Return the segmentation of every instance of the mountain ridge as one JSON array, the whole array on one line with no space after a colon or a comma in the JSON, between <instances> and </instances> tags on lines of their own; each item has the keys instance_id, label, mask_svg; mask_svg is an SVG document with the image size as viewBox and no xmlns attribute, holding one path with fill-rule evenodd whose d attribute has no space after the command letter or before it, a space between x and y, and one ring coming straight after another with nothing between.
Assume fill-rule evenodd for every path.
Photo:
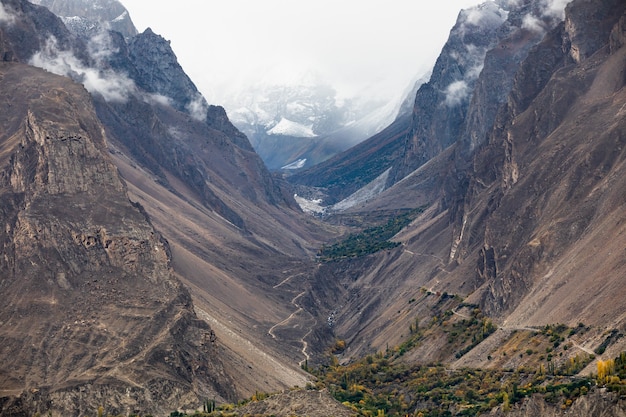
<instances>
[{"instance_id":1,"label":"mountain ridge","mask_svg":"<svg viewBox=\"0 0 626 417\"><path fill-rule=\"evenodd\" d=\"M573 326L580 321L597 326L597 332L623 328L623 307L616 295L622 292L616 279L623 273L615 254L620 252L623 205L621 190L623 123L620 114L624 93L623 49L610 48L612 35L623 25L623 4L608 2L594 3L574 1L567 7L565 23L556 26L538 45L531 48L511 84L511 91L485 141L469 159L465 150L470 141L459 141L372 200L333 215L338 223L374 210L388 210L429 205L425 212L392 240L402 243L398 248L348 263L328 264L318 275L318 280L335 284L336 297L316 297L316 308L335 317L335 333L352 348L346 358L400 344L407 336L403 323L413 314L431 316L419 303L407 306L408 299L421 299L421 290L458 295L470 304L477 305L501 326L542 326L556 321ZM585 49L587 58L575 61L581 47L564 48L575 35L570 31L583 26L604 41L593 41L598 50ZM594 297L580 299L582 288L597 288ZM423 353L432 360L451 360L433 354L424 347ZM615 317L601 308L607 303L615 307ZM609 354L615 355L623 345L620 341ZM601 336L594 336L588 342L599 344ZM483 357L479 366L492 366ZM601 236L612 238L601 244Z\"/></svg>"},{"instance_id":2,"label":"mountain ridge","mask_svg":"<svg viewBox=\"0 0 626 417\"><path fill-rule=\"evenodd\" d=\"M226 375L219 362L217 349L208 344L212 329L195 317L188 292L171 275L166 246L147 221L143 212L128 200L123 182L108 158L102 128L97 120L87 91L67 79L16 63L1 63L5 117L18 121L15 130L3 132L3 219L6 225L3 235L3 291L13 307L2 309L3 335L3 393L14 392L28 404L24 411L34 412L39 405L61 413L75 404L78 410L95 410L94 398L109 390L109 407L122 411L133 403L155 411L171 402L194 403L193 386L204 379L195 389L199 395L234 396L228 387L209 383L211 373ZM149 393L159 386L164 390L161 400L153 402ZM168 351L173 356L160 367L149 364L156 364ZM205 354L214 359L201 365L200 357ZM156 315L145 321L137 321L151 311ZM85 386L81 394L75 392L77 386ZM14 360L16 353L20 351L21 359ZM103 207L100 199L106 199L107 206ZM8 97L14 103L6 107ZM13 401L4 404L9 410Z\"/></svg>"},{"instance_id":3,"label":"mountain ridge","mask_svg":"<svg viewBox=\"0 0 626 417\"><path fill-rule=\"evenodd\" d=\"M0 353L7 358L17 350L25 355L2 368L1 414L86 414L106 400L112 413L167 412L176 407L192 410L208 398L226 401L312 382L304 368L368 358L412 365L441 362L453 370L466 367L529 370L546 365L541 337L559 326L568 331L567 342L549 345L548 365L560 366L583 355L586 374L625 349L626 309L620 277L624 275L625 197L626 10L621 0L573 0L560 16L533 1L491 3L461 13L430 83L419 88L412 115L399 118L381 133L313 169L290 177L301 196L317 198L326 193L326 204L339 203L318 218L301 213L285 180L269 173L245 136L231 124L223 108L207 104L181 69L167 41L149 30L128 40L121 33L105 31L87 36L63 29L62 21L23 1L1 0L17 19L0 23L0 71L0 118L6 119L0 134L1 199L2 287L9 299L0 307L0 331L9 343ZM322 256L333 243L367 238L366 230L386 230L409 211L416 217L378 251L371 249L335 258ZM296 393L282 396L273 407L293 409L301 397L320 397ZM77 83L26 65L26 61L55 71L69 66ZM472 325L483 332L463 339ZM101 55L92 54L95 43L106 46ZM530 409L542 409L544 403L528 401ZM272 404L252 404L248 409L259 410ZM105 90L93 79L110 81Z\"/></svg>"}]
</instances>

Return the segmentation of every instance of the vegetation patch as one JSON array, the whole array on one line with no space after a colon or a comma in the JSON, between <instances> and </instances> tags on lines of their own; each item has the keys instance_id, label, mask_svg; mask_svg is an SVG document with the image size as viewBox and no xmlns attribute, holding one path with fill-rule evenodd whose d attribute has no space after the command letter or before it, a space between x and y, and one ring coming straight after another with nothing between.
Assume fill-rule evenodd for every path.
<instances>
[{"instance_id":1,"label":"vegetation patch","mask_svg":"<svg viewBox=\"0 0 626 417\"><path fill-rule=\"evenodd\" d=\"M328 246L324 245L318 252L318 259L322 262L328 262L343 259L363 256L383 250L395 248L401 243L388 241L394 236L413 221L419 214L423 212L424 208L420 207L389 219L385 224L379 226L368 228L359 233L351 234L343 240L337 243Z\"/></svg>"},{"instance_id":2,"label":"vegetation patch","mask_svg":"<svg viewBox=\"0 0 626 417\"><path fill-rule=\"evenodd\" d=\"M580 395L586 394L593 382L590 378L582 378L558 375L548 376L539 373L509 372L504 370L466 369L452 370L440 364L418 365L413 366L392 362L389 356L379 353L349 365L323 367L314 372L318 379L317 388L327 388L336 399L351 407L363 416L399 416L410 415L426 417L437 416L474 416L498 406L507 411L515 403L532 394L541 394L547 401L567 406Z\"/></svg>"}]
</instances>

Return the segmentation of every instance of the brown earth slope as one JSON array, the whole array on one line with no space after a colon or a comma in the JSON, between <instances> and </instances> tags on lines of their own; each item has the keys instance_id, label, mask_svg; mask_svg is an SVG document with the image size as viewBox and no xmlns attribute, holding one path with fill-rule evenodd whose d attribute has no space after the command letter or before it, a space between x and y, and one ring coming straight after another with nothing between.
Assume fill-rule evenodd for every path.
<instances>
[{"instance_id":1,"label":"brown earth slope","mask_svg":"<svg viewBox=\"0 0 626 417\"><path fill-rule=\"evenodd\" d=\"M626 49L624 45L624 3L617 1L574 1L566 8L566 22L549 33L519 66L508 101L501 109L486 143L466 161L457 143L369 203L343 214L352 217L370 211L429 206L422 216L393 239L403 244L394 250L343 263L325 265L316 277L329 286L336 283L334 292L326 288L309 301L334 320L335 333L348 342L347 355L356 355L397 345L408 337L408 323L416 317L431 318L433 306L409 301L423 299L424 292L457 294L470 303L476 303L505 329L522 328L560 322L574 327L580 322L596 328L596 337L584 342L592 350L602 342L601 332L626 329L626 289L622 278L626 273L624 257L626 223L625 164ZM433 347L421 360L455 360ZM609 357L625 346L622 338L605 355Z\"/></svg>"},{"instance_id":2,"label":"brown earth slope","mask_svg":"<svg viewBox=\"0 0 626 417\"><path fill-rule=\"evenodd\" d=\"M21 64L3 62L0 66L0 154L1 230L0 283L3 295L0 310L0 360L1 414L16 415L50 411L66 415L95 415L98 406L105 405L107 413L164 412L174 407L196 406L205 397L233 399L232 383L219 358L221 350L210 327L196 317L189 294L171 272L167 246L147 220L143 210L129 201L125 186L108 156L102 127L96 118L89 94L80 86L67 79Z\"/></svg>"}]
</instances>

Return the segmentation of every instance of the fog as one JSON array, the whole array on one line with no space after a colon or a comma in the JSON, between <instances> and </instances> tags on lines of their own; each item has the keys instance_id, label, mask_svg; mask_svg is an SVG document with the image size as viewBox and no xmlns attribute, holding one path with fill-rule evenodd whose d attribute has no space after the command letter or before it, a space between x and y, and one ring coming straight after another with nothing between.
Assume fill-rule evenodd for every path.
<instances>
[{"instance_id":1,"label":"fog","mask_svg":"<svg viewBox=\"0 0 626 417\"><path fill-rule=\"evenodd\" d=\"M9 24L11 24L14 20L14 16L12 13L5 9L4 5L0 2L0 23Z\"/></svg>"},{"instance_id":2,"label":"fog","mask_svg":"<svg viewBox=\"0 0 626 417\"><path fill-rule=\"evenodd\" d=\"M88 51L100 51L91 58L96 61L94 66L90 66L80 61L71 51L62 50L57 46L57 41L53 36L48 39L44 48L36 53L30 60L29 64L42 68L59 75L68 76L83 84L90 93L102 95L106 101L123 102L127 100L129 94L136 90L134 82L125 75L116 73L111 70L100 70L98 60L106 57L111 51L107 49L109 36L95 36L88 46Z\"/></svg>"},{"instance_id":3,"label":"fog","mask_svg":"<svg viewBox=\"0 0 626 417\"><path fill-rule=\"evenodd\" d=\"M284 84L299 83L303 80L320 80L337 90L339 99L358 96L386 100L396 96L432 67L461 9L480 3L476 0L450 0L443 2L428 2L400 0L331 1L327 0L230 0L226 2L209 2L198 0L179 0L174 4L164 1L122 0L140 33L148 27L169 40L182 66L209 102L220 104L226 96L245 90L247 86L262 83Z\"/></svg>"}]
</instances>

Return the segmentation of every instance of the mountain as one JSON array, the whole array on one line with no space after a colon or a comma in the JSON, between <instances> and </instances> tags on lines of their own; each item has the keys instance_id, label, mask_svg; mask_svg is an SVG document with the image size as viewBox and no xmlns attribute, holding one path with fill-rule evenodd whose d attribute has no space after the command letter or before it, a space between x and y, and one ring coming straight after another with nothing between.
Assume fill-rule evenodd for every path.
<instances>
[{"instance_id":1,"label":"mountain","mask_svg":"<svg viewBox=\"0 0 626 417\"><path fill-rule=\"evenodd\" d=\"M291 183L325 188L327 192L327 205L335 204L383 175L386 189L437 155L457 141L459 137L478 134L478 124L484 130L488 128L497 109L506 99L516 68L530 48L542 39L544 31L558 23L557 17L544 11L538 2L489 2L461 12L435 65L429 81L421 85L417 91L410 119L400 118L388 129L360 144L357 152L348 151L304 172L298 172L290 178ZM537 25L530 28L528 22L533 22Z\"/></svg>"},{"instance_id":2,"label":"mountain","mask_svg":"<svg viewBox=\"0 0 626 417\"><path fill-rule=\"evenodd\" d=\"M226 98L223 104L230 109L229 114L231 120L242 132L248 136L255 150L261 157L269 169L291 171L315 165L373 135L392 122L398 114L401 97L387 102L365 101L356 98L340 99L336 90L314 76L305 76L301 81L292 84L260 83L248 87L243 91Z\"/></svg>"},{"instance_id":3,"label":"mountain","mask_svg":"<svg viewBox=\"0 0 626 417\"><path fill-rule=\"evenodd\" d=\"M34 412L39 406L60 412L71 409L83 413L93 413L104 396L111 411L127 412L140 408L155 412L173 404L190 406L205 397L234 398L234 393L220 359L220 350L214 343L215 335L207 324L196 317L189 294L171 271L167 245L147 220L145 211L128 199L125 186L107 152L102 126L97 119L90 97L83 88L67 79L19 63L2 63L1 71L3 106L2 209L2 275L4 302L0 315L2 324L2 395L17 395L12 399L3 401L3 414Z\"/></svg>"},{"instance_id":4,"label":"mountain","mask_svg":"<svg viewBox=\"0 0 626 417\"><path fill-rule=\"evenodd\" d=\"M410 111L367 140L317 166L284 178L270 173L246 137L231 123L222 107L207 103L181 68L167 40L150 30L128 35L109 29L107 16L90 16L99 23L90 31L72 29L45 8L20 0L2 0L0 11L0 193L0 288L0 415L168 414L175 409L192 411L214 398L218 403L252 397L252 401L232 413L285 414L374 412L413 414L453 401L448 413L478 414L470 400L482 397L494 416L512 409L513 415L623 412L620 396L597 388L586 378L626 350L623 296L625 200L626 8L622 0L574 0L562 11L558 2L526 1L492 2L461 12L429 80L418 88ZM327 207L320 217L303 214L294 197L294 188L300 202ZM476 390L446 390L451 379L476 382ZM621 383L609 385L598 375L594 382L619 391ZM296 386L308 389L266 396ZM284 121L275 132L295 127ZM327 396L350 403L349 410ZM532 388L537 395L521 399Z\"/></svg>"},{"instance_id":5,"label":"mountain","mask_svg":"<svg viewBox=\"0 0 626 417\"><path fill-rule=\"evenodd\" d=\"M134 25L127 10L119 1L115 0L36 0L31 2L45 7L61 18L68 29L74 33L84 37L89 37L94 35L102 29L109 29L122 34L126 39L130 39L137 34L137 30Z\"/></svg>"},{"instance_id":6,"label":"mountain","mask_svg":"<svg viewBox=\"0 0 626 417\"><path fill-rule=\"evenodd\" d=\"M0 31L5 127L2 134L3 176L3 293L7 296L1 306L3 351L1 415L30 414L49 411L59 415L96 414L99 405L108 413L167 413L176 408L195 408L208 398L221 402L251 395L257 390L277 390L306 383L308 379L298 365L302 352L302 331L280 332L280 343L267 331L292 313L294 292L299 292L301 261L310 259L322 234L299 209L285 185L269 173L245 137L229 121L222 107L208 105L183 71L167 41L149 30L128 39L104 25L93 32L69 31L61 19L43 7L19 0L3 0Z\"/></svg>"},{"instance_id":7,"label":"mountain","mask_svg":"<svg viewBox=\"0 0 626 417\"><path fill-rule=\"evenodd\" d=\"M386 146L398 149L388 160L389 178L413 164L419 167L375 196L329 215L329 221L346 224L372 225L375 213L387 215L420 207L423 213L392 239L399 244L396 248L342 261L325 262L315 279L321 289L306 300L323 317L332 317L334 336L347 342L343 360L401 345L410 338L406 323L413 317L430 324L448 310L453 324L471 316L468 308L478 308L500 327L494 335L468 352L451 349L444 332L412 350L403 361L445 361L455 366L492 367L501 368L539 365L531 359L509 354L519 337L532 338L533 330L558 322L571 329L581 324L590 330L570 343L579 349L560 351L559 363L589 352L603 352L602 359L614 357L625 347L622 338L606 336L624 332L623 267L619 254L623 251L624 214L623 159L625 84L624 3L617 1L574 1L567 6L563 23L551 24L538 32L523 13L536 3L529 2L507 15L508 22L522 21L522 26L511 25L487 53L463 119L448 124L460 132L448 148L427 148L427 142L416 142L435 155L423 163L418 159L407 161L407 152L414 150L415 129L406 129L409 134L394 142L390 134ZM353 161L373 161L381 154L365 142L354 149ZM504 98L488 81L499 80L509 91ZM381 145L383 137L376 136L366 142ZM424 111L417 99L413 117ZM330 186L338 178L328 173ZM583 372L595 371L592 365Z\"/></svg>"}]
</instances>

